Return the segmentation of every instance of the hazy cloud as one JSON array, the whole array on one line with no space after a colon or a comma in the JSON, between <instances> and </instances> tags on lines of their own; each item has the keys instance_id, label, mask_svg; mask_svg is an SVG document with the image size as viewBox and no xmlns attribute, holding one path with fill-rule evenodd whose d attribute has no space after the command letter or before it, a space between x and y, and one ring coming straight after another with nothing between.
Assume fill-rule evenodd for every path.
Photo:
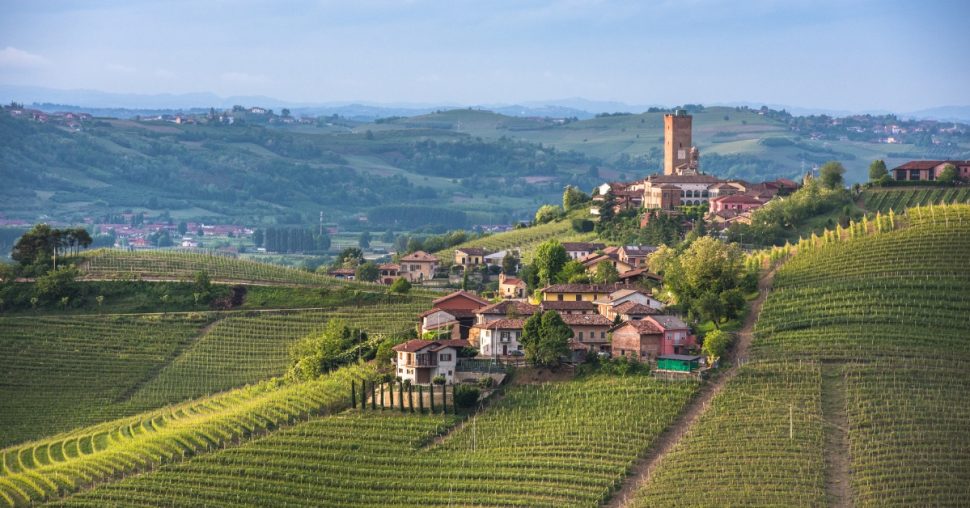
<instances>
[{"instance_id":1,"label":"hazy cloud","mask_svg":"<svg viewBox=\"0 0 970 508\"><path fill-rule=\"evenodd\" d=\"M8 46L0 50L0 67L19 68L33 68L45 66L49 61L43 56L13 47Z\"/></svg>"}]
</instances>

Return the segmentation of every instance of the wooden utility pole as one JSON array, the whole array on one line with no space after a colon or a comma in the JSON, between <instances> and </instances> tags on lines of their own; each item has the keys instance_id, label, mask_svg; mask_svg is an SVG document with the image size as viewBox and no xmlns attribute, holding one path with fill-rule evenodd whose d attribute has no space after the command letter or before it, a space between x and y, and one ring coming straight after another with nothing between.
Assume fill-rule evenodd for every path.
<instances>
[{"instance_id":1,"label":"wooden utility pole","mask_svg":"<svg viewBox=\"0 0 970 508\"><path fill-rule=\"evenodd\" d=\"M790 428L790 440L793 440L793 404L790 404L789 412Z\"/></svg>"}]
</instances>

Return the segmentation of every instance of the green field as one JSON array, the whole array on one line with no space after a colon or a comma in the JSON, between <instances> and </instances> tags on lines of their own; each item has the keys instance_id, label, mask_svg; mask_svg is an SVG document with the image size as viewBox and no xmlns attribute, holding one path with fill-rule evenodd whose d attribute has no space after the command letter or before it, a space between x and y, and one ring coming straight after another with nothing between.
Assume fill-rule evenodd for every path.
<instances>
[{"instance_id":1,"label":"green field","mask_svg":"<svg viewBox=\"0 0 970 508\"><path fill-rule=\"evenodd\" d=\"M965 438L970 418L970 394L966 372L970 361L970 268L954 260L954 253L970 251L970 205L950 205L908 210L906 228L804 249L782 265L759 319L750 362L714 401L713 405L637 497L644 506L672 500L670 489L686 476L697 493L717 491L724 504L814 505L847 503L862 506L962 506L970 503L970 448ZM707 503L688 494L684 503ZM722 455L712 460L713 449Z\"/></svg>"}]
</instances>

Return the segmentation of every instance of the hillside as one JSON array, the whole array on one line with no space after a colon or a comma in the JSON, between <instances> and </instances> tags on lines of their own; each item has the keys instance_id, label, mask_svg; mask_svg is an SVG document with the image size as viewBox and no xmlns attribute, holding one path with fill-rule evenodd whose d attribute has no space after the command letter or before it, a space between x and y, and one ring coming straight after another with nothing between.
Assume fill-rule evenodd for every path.
<instances>
[{"instance_id":1,"label":"hillside","mask_svg":"<svg viewBox=\"0 0 970 508\"><path fill-rule=\"evenodd\" d=\"M76 222L129 210L156 216L167 212L172 219L255 225L281 224L300 225L315 224L321 210L329 222L358 228L364 216L373 230L410 229L430 224L452 229L529 218L539 204L556 201L567 183L588 190L603 181L636 179L658 171L662 157L662 111L602 116L584 120L513 117L481 110L459 109L405 118L378 119L370 124L331 117L305 122L282 123L279 118L239 113L239 121L230 125L199 115L200 124L97 118L65 125L13 118L6 108L0 114L0 166L9 184L0 189L3 216L31 220L46 218ZM738 108L713 107L694 110L694 141L701 149L703 170L714 175L759 181L782 177L797 178L814 165L835 159L845 163L848 183L867 180L866 169L871 160L882 157L891 166L913 158L970 157L970 139L960 130L935 135L939 145L921 138L895 144L877 143L867 123L850 127L814 117L792 117L786 113Z\"/></svg>"},{"instance_id":2,"label":"hillside","mask_svg":"<svg viewBox=\"0 0 970 508\"><path fill-rule=\"evenodd\" d=\"M970 205L911 209L904 229L804 249L791 257L776 274L773 288L759 318L751 357L692 429L641 488L636 506L654 506L667 503L707 504L709 492L716 491L719 505L956 506L970 503L970 452L965 439L970 404L970 340L970 301L960 295L970 294L970 269L953 261L952 253L970 250ZM695 487L685 492L675 488L686 481Z\"/></svg>"}]
</instances>

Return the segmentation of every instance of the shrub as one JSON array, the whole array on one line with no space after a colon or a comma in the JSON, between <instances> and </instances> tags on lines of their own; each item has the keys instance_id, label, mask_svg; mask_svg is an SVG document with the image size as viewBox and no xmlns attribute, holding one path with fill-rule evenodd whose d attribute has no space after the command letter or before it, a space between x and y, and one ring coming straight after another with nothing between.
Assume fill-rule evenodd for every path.
<instances>
[{"instance_id":1,"label":"shrub","mask_svg":"<svg viewBox=\"0 0 970 508\"><path fill-rule=\"evenodd\" d=\"M442 375L437 375L432 378L432 383L436 385L444 385L446 381L446 378Z\"/></svg>"},{"instance_id":2,"label":"shrub","mask_svg":"<svg viewBox=\"0 0 970 508\"><path fill-rule=\"evenodd\" d=\"M408 293L412 287L411 283L407 280L403 278L396 279L390 286L389 289L390 293L404 294Z\"/></svg>"},{"instance_id":3,"label":"shrub","mask_svg":"<svg viewBox=\"0 0 970 508\"><path fill-rule=\"evenodd\" d=\"M477 403L480 393L479 388L471 385L456 385L454 393L454 402L457 407L464 408L471 408Z\"/></svg>"}]
</instances>

